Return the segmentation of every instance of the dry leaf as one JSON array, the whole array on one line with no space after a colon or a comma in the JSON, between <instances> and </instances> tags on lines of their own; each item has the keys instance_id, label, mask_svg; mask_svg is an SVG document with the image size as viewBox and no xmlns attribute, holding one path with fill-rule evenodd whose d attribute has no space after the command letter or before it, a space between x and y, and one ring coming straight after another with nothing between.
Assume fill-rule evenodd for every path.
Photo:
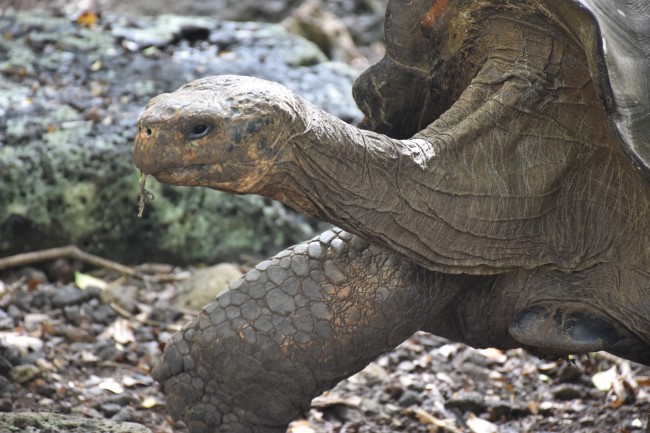
<instances>
[{"instance_id":1,"label":"dry leaf","mask_svg":"<svg viewBox=\"0 0 650 433\"><path fill-rule=\"evenodd\" d=\"M124 345L135 341L135 337L133 333L130 328L130 324L128 320L123 318L118 318L98 336L98 338L111 339L115 341L116 343Z\"/></svg>"},{"instance_id":2,"label":"dry leaf","mask_svg":"<svg viewBox=\"0 0 650 433\"><path fill-rule=\"evenodd\" d=\"M290 425L287 431L287 433L315 433L315 432L308 420L300 420L292 423Z\"/></svg>"},{"instance_id":3,"label":"dry leaf","mask_svg":"<svg viewBox=\"0 0 650 433\"><path fill-rule=\"evenodd\" d=\"M100 279L94 277L80 272L75 272L75 283L79 289L84 290L90 287L96 287L102 290L106 288L108 284L104 281Z\"/></svg>"},{"instance_id":4,"label":"dry leaf","mask_svg":"<svg viewBox=\"0 0 650 433\"><path fill-rule=\"evenodd\" d=\"M636 381L639 386L648 387L650 387L650 376L638 376L637 378L636 376Z\"/></svg>"},{"instance_id":5,"label":"dry leaf","mask_svg":"<svg viewBox=\"0 0 650 433\"><path fill-rule=\"evenodd\" d=\"M427 412L423 410L418 408L414 408L411 412L415 415L422 424L428 424L438 429L442 429L451 433L461 433L454 425L454 420L442 420L435 417Z\"/></svg>"},{"instance_id":6,"label":"dry leaf","mask_svg":"<svg viewBox=\"0 0 650 433\"><path fill-rule=\"evenodd\" d=\"M597 389L601 391L609 391L617 380L618 376L616 366L604 371L594 374L592 378L592 382Z\"/></svg>"},{"instance_id":7,"label":"dry leaf","mask_svg":"<svg viewBox=\"0 0 650 433\"><path fill-rule=\"evenodd\" d=\"M116 394L120 394L124 392L124 388L119 383L115 381L116 380L111 378L103 381L98 384L98 387L112 392Z\"/></svg>"},{"instance_id":8,"label":"dry leaf","mask_svg":"<svg viewBox=\"0 0 650 433\"><path fill-rule=\"evenodd\" d=\"M466 423L469 429L474 433L494 433L498 432L498 426L488 421L478 417L472 413L470 413Z\"/></svg>"},{"instance_id":9,"label":"dry leaf","mask_svg":"<svg viewBox=\"0 0 650 433\"><path fill-rule=\"evenodd\" d=\"M345 398L338 397L330 394L324 394L318 397L317 397L312 400L311 406L315 408L324 408L337 405L343 405L351 407L359 407L363 399L359 396L353 396Z\"/></svg>"},{"instance_id":10,"label":"dry leaf","mask_svg":"<svg viewBox=\"0 0 650 433\"><path fill-rule=\"evenodd\" d=\"M98 19L98 15L91 11L87 11L80 14L75 21L77 25L82 27L91 28L97 23Z\"/></svg>"},{"instance_id":11,"label":"dry leaf","mask_svg":"<svg viewBox=\"0 0 650 433\"><path fill-rule=\"evenodd\" d=\"M501 350L494 348L487 348L485 349L481 349L477 350L477 352L491 362L495 363L502 364L507 360L507 356Z\"/></svg>"},{"instance_id":12,"label":"dry leaf","mask_svg":"<svg viewBox=\"0 0 650 433\"><path fill-rule=\"evenodd\" d=\"M141 407L148 409L152 408L158 405L159 403L156 399L155 397L146 397L141 403Z\"/></svg>"},{"instance_id":13,"label":"dry leaf","mask_svg":"<svg viewBox=\"0 0 650 433\"><path fill-rule=\"evenodd\" d=\"M43 346L43 341L38 338L24 335L14 332L0 332L0 341L6 346L14 347L24 353L31 351L37 352L41 350Z\"/></svg>"}]
</instances>

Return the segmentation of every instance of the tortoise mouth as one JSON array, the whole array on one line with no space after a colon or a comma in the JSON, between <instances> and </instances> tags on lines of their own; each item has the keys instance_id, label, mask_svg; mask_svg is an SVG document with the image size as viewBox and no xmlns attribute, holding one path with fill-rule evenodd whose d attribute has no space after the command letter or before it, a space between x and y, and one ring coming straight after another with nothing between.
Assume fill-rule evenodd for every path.
<instances>
[{"instance_id":1,"label":"tortoise mouth","mask_svg":"<svg viewBox=\"0 0 650 433\"><path fill-rule=\"evenodd\" d=\"M222 171L222 164L218 163L208 163L184 165L180 164L168 165L152 170L142 170L147 174L152 176L161 183L178 184L187 185L189 181L195 184L200 184L201 181L214 174L215 170Z\"/></svg>"}]
</instances>

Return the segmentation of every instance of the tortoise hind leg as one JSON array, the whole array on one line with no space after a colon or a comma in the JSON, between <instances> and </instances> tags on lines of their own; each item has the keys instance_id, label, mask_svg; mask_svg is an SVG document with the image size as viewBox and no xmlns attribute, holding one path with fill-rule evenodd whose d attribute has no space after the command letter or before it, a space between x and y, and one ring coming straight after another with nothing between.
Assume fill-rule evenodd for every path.
<instances>
[{"instance_id":1,"label":"tortoise hind leg","mask_svg":"<svg viewBox=\"0 0 650 433\"><path fill-rule=\"evenodd\" d=\"M583 304L569 303L564 302L560 304L548 303L536 304L525 308L517 313L509 328L510 334L522 343L533 347L569 353L588 352L603 350L614 345L628 334L627 330L613 321L591 311Z\"/></svg>"},{"instance_id":2,"label":"tortoise hind leg","mask_svg":"<svg viewBox=\"0 0 650 433\"><path fill-rule=\"evenodd\" d=\"M601 265L578 273L568 274L553 271L536 273L530 277L522 291L525 302L515 309L516 313L508 329L511 336L533 351L553 355L606 351L639 363L650 365L650 345L643 334L644 324L649 318L643 313L647 307L645 298L639 298L635 304L627 295L633 290L624 291L624 287L634 287L634 280L626 273L609 265Z\"/></svg>"},{"instance_id":3,"label":"tortoise hind leg","mask_svg":"<svg viewBox=\"0 0 650 433\"><path fill-rule=\"evenodd\" d=\"M518 312L508 330L512 336L523 344L548 353L563 354L593 352L603 350L646 365L650 364L650 349L637 337L626 328L610 318L591 309L583 304L571 303L556 304L551 303L531 305Z\"/></svg>"}]
</instances>

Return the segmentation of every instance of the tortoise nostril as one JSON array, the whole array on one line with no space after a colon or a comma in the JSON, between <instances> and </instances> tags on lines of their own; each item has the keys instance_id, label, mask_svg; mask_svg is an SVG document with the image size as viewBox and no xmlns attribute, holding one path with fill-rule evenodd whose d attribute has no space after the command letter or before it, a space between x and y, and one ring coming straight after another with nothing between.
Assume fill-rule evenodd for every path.
<instances>
[{"instance_id":1,"label":"tortoise nostril","mask_svg":"<svg viewBox=\"0 0 650 433\"><path fill-rule=\"evenodd\" d=\"M146 130L146 134L147 136L151 136L152 135L152 131L151 128L147 128Z\"/></svg>"}]
</instances>

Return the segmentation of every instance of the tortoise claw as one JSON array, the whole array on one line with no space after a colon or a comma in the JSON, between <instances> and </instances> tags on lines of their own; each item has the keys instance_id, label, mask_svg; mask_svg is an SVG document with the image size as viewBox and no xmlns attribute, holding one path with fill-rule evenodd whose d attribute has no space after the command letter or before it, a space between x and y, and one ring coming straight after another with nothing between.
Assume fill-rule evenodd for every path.
<instances>
[{"instance_id":1,"label":"tortoise claw","mask_svg":"<svg viewBox=\"0 0 650 433\"><path fill-rule=\"evenodd\" d=\"M514 319L509 328L510 335L522 343L532 347L554 352L571 353L590 352L610 349L631 335L629 331L614 321L589 309L585 305L565 303L561 305L555 304L539 304L527 307L516 314Z\"/></svg>"}]
</instances>

